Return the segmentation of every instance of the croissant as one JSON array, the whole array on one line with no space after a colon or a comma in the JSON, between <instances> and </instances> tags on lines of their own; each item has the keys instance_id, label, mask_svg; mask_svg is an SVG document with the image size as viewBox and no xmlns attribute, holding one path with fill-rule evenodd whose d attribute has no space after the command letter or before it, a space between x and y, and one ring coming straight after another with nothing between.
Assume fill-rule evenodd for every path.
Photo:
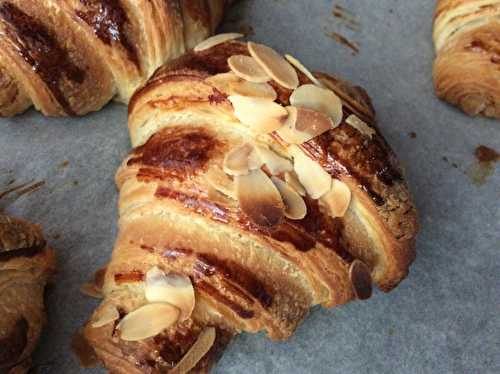
<instances>
[{"instance_id":1,"label":"croissant","mask_svg":"<svg viewBox=\"0 0 500 374\"><path fill-rule=\"evenodd\" d=\"M438 97L450 103L459 107L466 113L473 116L481 114L490 117L500 118L500 20L500 0L438 0L434 22L434 40L437 57L434 63L433 75L435 88Z\"/></svg>"},{"instance_id":2,"label":"croissant","mask_svg":"<svg viewBox=\"0 0 500 374\"><path fill-rule=\"evenodd\" d=\"M406 276L415 254L416 211L395 156L375 126L373 107L365 91L331 75L313 74L291 55L285 58L264 44L236 42L234 34L223 34L208 39L183 56L159 69L144 87L135 93L129 104L129 129L134 147L115 175L119 190L119 234L104 278L103 301L85 326L85 337L109 371L115 373L208 372L235 333L264 331L275 341L289 338L313 305L333 306L372 296L372 281L388 292Z\"/></svg>"},{"instance_id":3,"label":"croissant","mask_svg":"<svg viewBox=\"0 0 500 374\"><path fill-rule=\"evenodd\" d=\"M47 282L55 269L55 257L53 251L49 249L38 226L19 219L0 214L0 357L0 373L19 374L28 372L30 365L30 355L34 349L41 332L45 320L44 311L44 290Z\"/></svg>"},{"instance_id":4,"label":"croissant","mask_svg":"<svg viewBox=\"0 0 500 374\"><path fill-rule=\"evenodd\" d=\"M211 34L221 19L225 7L231 0L1 0L0 8L0 116L11 116L22 112L33 105L47 116L81 115L101 108L113 98L121 102L127 103L132 93L164 62L178 56Z\"/></svg>"}]
</instances>

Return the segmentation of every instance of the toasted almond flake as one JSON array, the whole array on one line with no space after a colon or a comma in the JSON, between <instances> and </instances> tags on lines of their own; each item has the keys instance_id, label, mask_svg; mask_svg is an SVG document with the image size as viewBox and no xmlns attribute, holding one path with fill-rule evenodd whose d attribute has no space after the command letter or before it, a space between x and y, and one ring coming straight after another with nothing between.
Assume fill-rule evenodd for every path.
<instances>
[{"instance_id":1,"label":"toasted almond flake","mask_svg":"<svg viewBox=\"0 0 500 374\"><path fill-rule=\"evenodd\" d=\"M266 166L272 175L279 175L285 172L293 170L293 165L291 161L279 155L270 149L266 146L258 144L259 145L255 145L255 150L259 157Z\"/></svg>"},{"instance_id":2,"label":"toasted almond flake","mask_svg":"<svg viewBox=\"0 0 500 374\"><path fill-rule=\"evenodd\" d=\"M353 290L355 294L358 299L363 300L370 298L372 293L372 280L370 270L362 261L356 259L352 263L349 270L349 275L351 282L353 286Z\"/></svg>"},{"instance_id":3,"label":"toasted almond flake","mask_svg":"<svg viewBox=\"0 0 500 374\"><path fill-rule=\"evenodd\" d=\"M291 64L305 75L316 85L320 87L324 87L322 83L296 58L286 53L285 57Z\"/></svg>"},{"instance_id":4,"label":"toasted almond flake","mask_svg":"<svg viewBox=\"0 0 500 374\"><path fill-rule=\"evenodd\" d=\"M152 303L143 306L128 314L123 318L117 326L117 328L120 332L120 339L127 341L137 341L149 338L157 335L174 324L178 319L180 315L180 312L178 308L168 303Z\"/></svg>"},{"instance_id":5,"label":"toasted almond flake","mask_svg":"<svg viewBox=\"0 0 500 374\"><path fill-rule=\"evenodd\" d=\"M290 89L294 89L298 87L299 83L297 72L283 57L270 47L264 45L251 42L248 42L248 48L251 55L261 66L264 70L271 78L284 87Z\"/></svg>"},{"instance_id":6,"label":"toasted almond flake","mask_svg":"<svg viewBox=\"0 0 500 374\"><path fill-rule=\"evenodd\" d=\"M276 130L282 126L287 119L288 113L286 109L280 105L267 99L241 96L239 95L232 95L228 97L233 106L235 115L241 123L249 126L254 133L259 134L266 134Z\"/></svg>"},{"instance_id":7,"label":"toasted almond flake","mask_svg":"<svg viewBox=\"0 0 500 374\"><path fill-rule=\"evenodd\" d=\"M282 199L284 203L285 207L284 215L288 218L294 220L301 220L306 216L307 212L307 208L305 203L301 196L297 192L281 179L273 176L271 179L280 192Z\"/></svg>"},{"instance_id":8,"label":"toasted almond flake","mask_svg":"<svg viewBox=\"0 0 500 374\"><path fill-rule=\"evenodd\" d=\"M292 172L286 172L285 175L285 182L292 188L300 195L302 196L306 196L306 191L302 185L301 184L295 172L291 171Z\"/></svg>"},{"instance_id":9,"label":"toasted almond flake","mask_svg":"<svg viewBox=\"0 0 500 374\"><path fill-rule=\"evenodd\" d=\"M310 158L296 145L291 145L289 150L294 159L294 169L298 177L300 182L310 196L314 199L318 199L330 190L332 180L329 174L322 168L320 164Z\"/></svg>"},{"instance_id":10,"label":"toasted almond flake","mask_svg":"<svg viewBox=\"0 0 500 374\"><path fill-rule=\"evenodd\" d=\"M181 312L180 321L184 321L190 317L195 306L195 297L194 290L190 278L182 275L174 274L170 274L166 275L162 270L155 266L149 270L146 274L145 297L150 302L163 302L171 304L179 308Z\"/></svg>"},{"instance_id":11,"label":"toasted almond flake","mask_svg":"<svg viewBox=\"0 0 500 374\"><path fill-rule=\"evenodd\" d=\"M273 87L267 83L256 83L248 81L238 77L232 72L217 74L206 79L206 81L220 91L227 94L228 96L233 95L238 95L242 96L264 98L274 102L277 98L277 94Z\"/></svg>"},{"instance_id":12,"label":"toasted almond flake","mask_svg":"<svg viewBox=\"0 0 500 374\"><path fill-rule=\"evenodd\" d=\"M208 169L205 175L205 179L209 185L213 187L214 189L231 198L236 200L235 184L233 180L218 166L213 166Z\"/></svg>"},{"instance_id":13,"label":"toasted almond flake","mask_svg":"<svg viewBox=\"0 0 500 374\"><path fill-rule=\"evenodd\" d=\"M85 295L88 296L98 299L103 299L102 290L98 288L94 282L88 282L83 284L80 288L80 292Z\"/></svg>"},{"instance_id":14,"label":"toasted almond flake","mask_svg":"<svg viewBox=\"0 0 500 374\"><path fill-rule=\"evenodd\" d=\"M328 212L330 216L334 217L343 217L348 209L351 199L351 192L348 186L343 182L337 179L333 179L330 191L321 197L321 203L327 207Z\"/></svg>"},{"instance_id":15,"label":"toasted almond flake","mask_svg":"<svg viewBox=\"0 0 500 374\"><path fill-rule=\"evenodd\" d=\"M97 311L93 318L92 327L94 328L98 328L106 325L119 319L119 313L116 307L110 303L106 303L101 306Z\"/></svg>"},{"instance_id":16,"label":"toasted almond flake","mask_svg":"<svg viewBox=\"0 0 500 374\"><path fill-rule=\"evenodd\" d=\"M324 114L311 109L290 106L286 108L289 115L287 120L281 128L277 130L278 135L289 144L301 144L310 140L318 136L331 129L333 126L332 120Z\"/></svg>"},{"instance_id":17,"label":"toasted almond flake","mask_svg":"<svg viewBox=\"0 0 500 374\"><path fill-rule=\"evenodd\" d=\"M235 177L237 195L241 210L248 216L251 221L260 226L265 227L272 227L277 225L282 221L284 214L284 204L278 190L266 174L260 169L251 172L247 175Z\"/></svg>"},{"instance_id":18,"label":"toasted almond flake","mask_svg":"<svg viewBox=\"0 0 500 374\"><path fill-rule=\"evenodd\" d=\"M367 136L371 139L376 133L376 131L365 122L360 119L360 118L353 114L352 114L346 119L346 123L358 130L362 134Z\"/></svg>"},{"instance_id":19,"label":"toasted almond flake","mask_svg":"<svg viewBox=\"0 0 500 374\"><path fill-rule=\"evenodd\" d=\"M193 48L194 52L200 52L207 49L211 48L219 44L220 44L233 40L243 37L244 35L240 33L225 33L221 34L215 35L203 41Z\"/></svg>"},{"instance_id":20,"label":"toasted almond flake","mask_svg":"<svg viewBox=\"0 0 500 374\"><path fill-rule=\"evenodd\" d=\"M249 160L254 148L250 143L246 143L230 150L225 156L223 163L223 168L224 172L230 175L234 176L245 175L249 173L250 169Z\"/></svg>"},{"instance_id":21,"label":"toasted almond flake","mask_svg":"<svg viewBox=\"0 0 500 374\"><path fill-rule=\"evenodd\" d=\"M216 331L214 327L206 327L200 334L195 342L188 351L183 357L171 371L172 374L182 374L187 373L193 369L197 364L209 351L213 345L215 341L216 337Z\"/></svg>"},{"instance_id":22,"label":"toasted almond flake","mask_svg":"<svg viewBox=\"0 0 500 374\"><path fill-rule=\"evenodd\" d=\"M210 201L214 203L218 204L222 206L231 206L232 204L232 198L226 197L228 196L220 192L214 188L210 185L207 188L207 196Z\"/></svg>"},{"instance_id":23,"label":"toasted almond flake","mask_svg":"<svg viewBox=\"0 0 500 374\"><path fill-rule=\"evenodd\" d=\"M258 83L263 83L268 82L271 78L257 62L253 57L244 55L234 55L228 58L228 64L232 72L239 77L251 82Z\"/></svg>"},{"instance_id":24,"label":"toasted almond flake","mask_svg":"<svg viewBox=\"0 0 500 374\"><path fill-rule=\"evenodd\" d=\"M312 84L306 84L297 88L290 97L290 102L293 106L311 109L325 114L332 119L334 128L341 124L343 116L342 103L339 97L332 91L328 89L322 88Z\"/></svg>"}]
</instances>

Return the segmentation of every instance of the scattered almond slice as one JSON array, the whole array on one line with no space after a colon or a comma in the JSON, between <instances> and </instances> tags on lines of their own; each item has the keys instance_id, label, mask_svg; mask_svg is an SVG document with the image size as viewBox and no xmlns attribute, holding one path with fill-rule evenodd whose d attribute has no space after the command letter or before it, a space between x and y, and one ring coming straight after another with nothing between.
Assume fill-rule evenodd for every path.
<instances>
[{"instance_id":1,"label":"scattered almond slice","mask_svg":"<svg viewBox=\"0 0 500 374\"><path fill-rule=\"evenodd\" d=\"M332 182L332 179L328 173L322 168L320 164L310 158L296 145L291 145L289 150L294 159L294 169L298 177L301 184L313 199L318 199L330 190Z\"/></svg>"},{"instance_id":2,"label":"scattered almond slice","mask_svg":"<svg viewBox=\"0 0 500 374\"><path fill-rule=\"evenodd\" d=\"M301 184L295 172L291 171L292 172L286 172L285 175L285 182L292 188L300 195L302 196L306 196L306 191L302 185Z\"/></svg>"},{"instance_id":3,"label":"scattered almond slice","mask_svg":"<svg viewBox=\"0 0 500 374\"><path fill-rule=\"evenodd\" d=\"M294 89L298 87L299 83L297 72L281 55L271 48L264 45L251 42L248 42L248 48L251 55L260 65L263 69L271 78L284 87L290 89Z\"/></svg>"},{"instance_id":4,"label":"scattered almond slice","mask_svg":"<svg viewBox=\"0 0 500 374\"><path fill-rule=\"evenodd\" d=\"M239 77L251 82L258 83L263 83L267 82L271 79L270 77L253 57L244 55L234 55L228 58L228 64L232 72Z\"/></svg>"},{"instance_id":5,"label":"scattered almond slice","mask_svg":"<svg viewBox=\"0 0 500 374\"><path fill-rule=\"evenodd\" d=\"M367 136L371 139L376 133L376 131L365 122L360 119L360 118L353 114L352 114L346 119L346 123L358 130L362 134Z\"/></svg>"},{"instance_id":6,"label":"scattered almond slice","mask_svg":"<svg viewBox=\"0 0 500 374\"><path fill-rule=\"evenodd\" d=\"M207 196L210 201L214 203L218 204L222 206L229 206L233 205L233 200L237 200L228 197L214 188L210 185L209 185L207 189Z\"/></svg>"},{"instance_id":7,"label":"scattered almond slice","mask_svg":"<svg viewBox=\"0 0 500 374\"><path fill-rule=\"evenodd\" d=\"M88 282L83 284L80 288L80 292L85 295L88 296L98 299L102 299L103 297L101 289L98 288L94 282Z\"/></svg>"},{"instance_id":8,"label":"scattered almond slice","mask_svg":"<svg viewBox=\"0 0 500 374\"><path fill-rule=\"evenodd\" d=\"M288 118L283 127L277 130L278 135L289 144L301 144L310 140L333 128L333 124L331 119L323 113L306 108L290 106L286 108L289 114Z\"/></svg>"},{"instance_id":9,"label":"scattered almond slice","mask_svg":"<svg viewBox=\"0 0 500 374\"><path fill-rule=\"evenodd\" d=\"M361 261L356 259L352 263L349 270L349 277L353 286L353 290L355 294L358 299L363 300L370 298L372 293L372 280L370 270L365 263Z\"/></svg>"},{"instance_id":10,"label":"scattered almond slice","mask_svg":"<svg viewBox=\"0 0 500 374\"><path fill-rule=\"evenodd\" d=\"M228 97L233 106L235 116L244 124L249 126L254 133L259 134L267 134L280 128L286 121L288 114L287 110L280 105L267 99L241 96L239 95L232 95Z\"/></svg>"},{"instance_id":11,"label":"scattered almond slice","mask_svg":"<svg viewBox=\"0 0 500 374\"><path fill-rule=\"evenodd\" d=\"M119 313L117 309L114 305L107 303L99 308L94 316L95 320L91 323L93 328L98 328L106 325L119 319Z\"/></svg>"},{"instance_id":12,"label":"scattered almond slice","mask_svg":"<svg viewBox=\"0 0 500 374\"><path fill-rule=\"evenodd\" d=\"M260 226L265 227L272 227L277 225L282 221L285 207L278 190L266 174L260 169L251 172L247 175L235 177L237 196L242 211L248 216L251 221Z\"/></svg>"},{"instance_id":13,"label":"scattered almond slice","mask_svg":"<svg viewBox=\"0 0 500 374\"><path fill-rule=\"evenodd\" d=\"M341 122L343 117L342 104L341 99L332 91L328 89L322 88L312 84L306 84L297 88L290 97L290 102L292 106L311 109L325 114L331 118L333 122L333 128L337 127Z\"/></svg>"},{"instance_id":14,"label":"scattered almond slice","mask_svg":"<svg viewBox=\"0 0 500 374\"><path fill-rule=\"evenodd\" d=\"M223 168L224 172L230 175L235 176L245 175L249 173L250 169L249 160L254 148L250 143L246 143L242 145L234 148L228 152L225 156L223 163Z\"/></svg>"},{"instance_id":15,"label":"scattered almond slice","mask_svg":"<svg viewBox=\"0 0 500 374\"><path fill-rule=\"evenodd\" d=\"M259 144L260 145L255 145L255 150L259 157L269 170L272 175L279 175L285 172L293 170L293 165L291 161L285 158L280 156L276 153L267 147Z\"/></svg>"},{"instance_id":16,"label":"scattered almond slice","mask_svg":"<svg viewBox=\"0 0 500 374\"><path fill-rule=\"evenodd\" d=\"M203 41L193 48L194 52L200 52L207 49L211 48L219 44L220 44L233 40L243 37L244 35L240 33L225 33L221 34L215 35Z\"/></svg>"},{"instance_id":17,"label":"scattered almond slice","mask_svg":"<svg viewBox=\"0 0 500 374\"><path fill-rule=\"evenodd\" d=\"M238 77L232 72L217 74L206 79L206 81L210 84L214 85L218 90L227 94L228 95L236 95L263 98L273 101L277 100L277 94L273 87L267 83L256 83L248 81Z\"/></svg>"},{"instance_id":18,"label":"scattered almond slice","mask_svg":"<svg viewBox=\"0 0 500 374\"><path fill-rule=\"evenodd\" d=\"M349 207L351 199L351 192L348 186L343 182L337 179L333 179L330 191L321 197L321 201L327 208L329 215L334 218L337 217L343 217L347 211Z\"/></svg>"},{"instance_id":19,"label":"scattered almond slice","mask_svg":"<svg viewBox=\"0 0 500 374\"><path fill-rule=\"evenodd\" d=\"M279 178L273 176L271 179L279 191L285 206L284 216L288 218L294 220L301 220L306 216L307 212L307 208L305 203L301 196L292 188L286 183Z\"/></svg>"},{"instance_id":20,"label":"scattered almond slice","mask_svg":"<svg viewBox=\"0 0 500 374\"><path fill-rule=\"evenodd\" d=\"M316 85L320 87L324 87L322 83L302 64L299 60L292 56L286 53L285 57L287 61L291 63L291 64L305 75Z\"/></svg>"},{"instance_id":21,"label":"scattered almond slice","mask_svg":"<svg viewBox=\"0 0 500 374\"><path fill-rule=\"evenodd\" d=\"M163 302L171 304L179 308L181 312L179 319L180 321L184 321L190 317L195 306L195 297L194 290L190 278L188 277L176 274L170 274L166 275L162 270L155 266L149 270L146 274L145 297L150 302Z\"/></svg>"},{"instance_id":22,"label":"scattered almond slice","mask_svg":"<svg viewBox=\"0 0 500 374\"><path fill-rule=\"evenodd\" d=\"M235 186L234 182L220 167L216 166L211 166L205 174L205 178L209 185L213 187L214 189L235 200L236 200Z\"/></svg>"},{"instance_id":23,"label":"scattered almond slice","mask_svg":"<svg viewBox=\"0 0 500 374\"><path fill-rule=\"evenodd\" d=\"M152 303L143 306L130 313L123 318L117 326L117 329L120 330L120 339L127 341L137 341L149 338L157 335L174 324L178 319L180 315L180 312L178 308L168 303Z\"/></svg>"},{"instance_id":24,"label":"scattered almond slice","mask_svg":"<svg viewBox=\"0 0 500 374\"><path fill-rule=\"evenodd\" d=\"M215 341L216 337L216 331L214 327L206 327L200 334L195 342L188 351L183 357L171 371L172 374L183 374L187 373L193 369L197 364L209 351L213 345Z\"/></svg>"}]
</instances>

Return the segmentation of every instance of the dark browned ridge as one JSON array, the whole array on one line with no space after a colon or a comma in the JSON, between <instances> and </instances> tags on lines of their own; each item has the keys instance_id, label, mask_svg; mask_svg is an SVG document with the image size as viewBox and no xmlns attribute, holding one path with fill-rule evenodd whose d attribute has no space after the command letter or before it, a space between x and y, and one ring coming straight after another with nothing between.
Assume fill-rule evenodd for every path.
<instances>
[{"instance_id":1,"label":"dark browned ridge","mask_svg":"<svg viewBox=\"0 0 500 374\"><path fill-rule=\"evenodd\" d=\"M52 93L54 97L68 115L75 115L75 113L62 91L60 86L64 77L76 83L81 84L85 78L85 71L80 69L72 62L68 53L59 43L55 36L39 21L21 10L11 3L7 2L0 5L0 18L8 26L6 31L14 42L20 56L28 63L44 82Z\"/></svg>"},{"instance_id":2,"label":"dark browned ridge","mask_svg":"<svg viewBox=\"0 0 500 374\"><path fill-rule=\"evenodd\" d=\"M117 273L114 275L115 281L118 284L129 282L139 282L144 280L144 274L139 270L132 270L132 271L125 273Z\"/></svg>"},{"instance_id":3,"label":"dark browned ridge","mask_svg":"<svg viewBox=\"0 0 500 374\"><path fill-rule=\"evenodd\" d=\"M250 319L254 317L254 311L245 309L235 302L231 300L222 294L214 287L210 284L202 280L195 280L196 287L201 291L206 293L232 310L242 318L245 319Z\"/></svg>"},{"instance_id":4,"label":"dark browned ridge","mask_svg":"<svg viewBox=\"0 0 500 374\"><path fill-rule=\"evenodd\" d=\"M10 334L4 338L0 339L0 369L7 368L10 366L15 365L21 356L27 344L27 335L29 331L29 325L27 320L22 316L14 325Z\"/></svg>"},{"instance_id":5,"label":"dark browned ridge","mask_svg":"<svg viewBox=\"0 0 500 374\"><path fill-rule=\"evenodd\" d=\"M106 44L110 45L113 43L120 43L126 51L128 57L135 65L139 69L141 68L136 48L130 41L127 35L126 29L129 22L127 15L121 4L120 0L80 0L80 3L86 7L87 11L76 11L76 15L90 26L93 30L96 36Z\"/></svg>"},{"instance_id":6,"label":"dark browned ridge","mask_svg":"<svg viewBox=\"0 0 500 374\"><path fill-rule=\"evenodd\" d=\"M0 248L0 262L4 262L9 260L13 258L22 257L33 257L41 252L46 246L46 242L43 240L40 242L32 245L28 247L21 248L9 249Z\"/></svg>"}]
</instances>

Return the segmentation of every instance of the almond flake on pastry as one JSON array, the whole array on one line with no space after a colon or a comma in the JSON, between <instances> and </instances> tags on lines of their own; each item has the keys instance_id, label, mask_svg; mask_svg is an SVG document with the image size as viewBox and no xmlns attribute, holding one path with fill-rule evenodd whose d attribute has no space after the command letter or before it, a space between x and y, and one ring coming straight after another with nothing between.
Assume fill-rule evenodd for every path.
<instances>
[{"instance_id":1,"label":"almond flake on pastry","mask_svg":"<svg viewBox=\"0 0 500 374\"><path fill-rule=\"evenodd\" d=\"M288 116L287 110L282 106L269 100L261 98L248 97L237 95L233 95L228 97L233 106L235 115L241 123L249 126L254 133L259 134L266 134L276 130L284 124Z\"/></svg>"},{"instance_id":2,"label":"almond flake on pastry","mask_svg":"<svg viewBox=\"0 0 500 374\"><path fill-rule=\"evenodd\" d=\"M328 89L322 88L312 84L306 84L297 88L290 97L290 102L293 106L311 109L325 114L331 118L333 122L333 128L337 127L341 122L343 117L342 104L341 99L332 91Z\"/></svg>"},{"instance_id":3,"label":"almond flake on pastry","mask_svg":"<svg viewBox=\"0 0 500 374\"><path fill-rule=\"evenodd\" d=\"M200 52L208 49L220 44L237 39L243 37L244 37L244 35L240 33L225 33L216 35L213 36L208 38L200 43L196 46L193 48L194 52Z\"/></svg>"},{"instance_id":4,"label":"almond flake on pastry","mask_svg":"<svg viewBox=\"0 0 500 374\"><path fill-rule=\"evenodd\" d=\"M228 64L232 72L237 76L251 82L258 83L263 83L268 82L271 78L264 70L260 65L253 57L244 55L232 55L228 60Z\"/></svg>"}]
</instances>

